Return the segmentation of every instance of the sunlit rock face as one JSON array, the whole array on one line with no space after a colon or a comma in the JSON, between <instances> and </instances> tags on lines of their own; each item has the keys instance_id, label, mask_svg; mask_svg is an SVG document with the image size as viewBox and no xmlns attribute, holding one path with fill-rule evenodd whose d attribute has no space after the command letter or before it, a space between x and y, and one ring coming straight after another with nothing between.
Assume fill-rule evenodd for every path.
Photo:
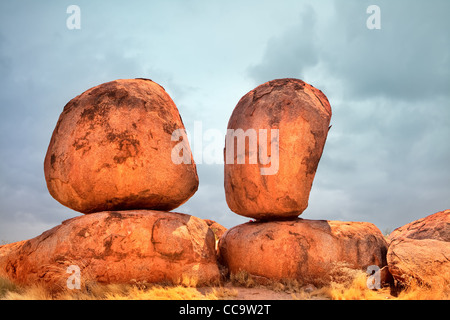
<instances>
[{"instance_id":1,"label":"sunlit rock face","mask_svg":"<svg viewBox=\"0 0 450 320\"><path fill-rule=\"evenodd\" d=\"M236 106L229 120L224 156L226 165L224 171L226 200L230 209L240 215L265 220L274 220L298 217L307 207L309 196L316 170L324 148L332 113L328 99L321 91L299 79L278 79L264 83L242 97Z\"/></svg>"},{"instance_id":2,"label":"sunlit rock face","mask_svg":"<svg viewBox=\"0 0 450 320\"><path fill-rule=\"evenodd\" d=\"M205 221L193 216L179 213L148 210L127 210L102 212L79 216L65 221L61 224L32 239L0 247L0 271L14 281L25 285L40 284L53 290L65 289L76 275L82 286L92 281L102 283L130 283L134 281L182 283L184 281L197 285L216 283L220 276L216 259L214 234ZM78 274L72 274L70 270L77 270Z\"/></svg>"},{"instance_id":3,"label":"sunlit rock face","mask_svg":"<svg viewBox=\"0 0 450 320\"><path fill-rule=\"evenodd\" d=\"M389 236L389 249L387 255L389 270L393 277L402 284L407 285L416 280L420 284L424 284L435 289L450 287L450 210L444 210L407 224L393 231Z\"/></svg>"},{"instance_id":4,"label":"sunlit rock face","mask_svg":"<svg viewBox=\"0 0 450 320\"><path fill-rule=\"evenodd\" d=\"M73 99L64 107L53 133L44 162L45 177L50 194L63 205L83 213L90 213L108 210L144 209L171 210L179 206L189 199L196 191L199 183L196 168L185 133L178 141L173 141L172 135L175 131L184 132L184 125L176 106L163 87L148 79L123 79L102 84L86 91ZM172 161L172 149L183 142L183 156L191 160L178 163Z\"/></svg>"},{"instance_id":5,"label":"sunlit rock face","mask_svg":"<svg viewBox=\"0 0 450 320\"><path fill-rule=\"evenodd\" d=\"M228 269L230 273L237 273L243 271L257 278L281 280L286 279L295 279L305 283L325 284L331 280L330 273L335 267L344 266L354 269L366 270L368 266L376 266L381 268L386 265L387 243L379 229L373 224L365 222L352 222L321 220L297 219L287 221L250 222L228 229L219 242L219 259Z\"/></svg>"}]
</instances>

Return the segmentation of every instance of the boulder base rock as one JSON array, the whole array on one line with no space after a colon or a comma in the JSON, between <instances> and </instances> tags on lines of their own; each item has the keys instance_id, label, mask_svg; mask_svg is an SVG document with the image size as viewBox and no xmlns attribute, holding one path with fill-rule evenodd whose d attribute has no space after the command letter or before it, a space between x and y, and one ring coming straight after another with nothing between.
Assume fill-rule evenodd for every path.
<instances>
[{"instance_id":1,"label":"boulder base rock","mask_svg":"<svg viewBox=\"0 0 450 320\"><path fill-rule=\"evenodd\" d=\"M437 287L446 288L450 287L450 210L445 210L415 221L394 230L389 237L390 242L387 257L389 270L394 279L407 286L412 281L416 281L420 284L426 285L432 287Z\"/></svg>"},{"instance_id":2,"label":"boulder base rock","mask_svg":"<svg viewBox=\"0 0 450 320\"><path fill-rule=\"evenodd\" d=\"M337 265L345 265L349 268L366 270L368 266L375 265L381 268L386 264L386 258L387 244L382 234L373 224L362 222L350 222L296 219L291 221L251 222L236 226L228 230L221 238L219 244L219 256L221 263L225 265L232 274L243 270L251 275L275 280L286 279L296 279L307 283L322 284L330 282L330 273Z\"/></svg>"},{"instance_id":3,"label":"boulder base rock","mask_svg":"<svg viewBox=\"0 0 450 320\"><path fill-rule=\"evenodd\" d=\"M230 209L240 215L265 220L276 220L297 217L307 208L309 196L315 174L325 143L332 113L330 105L326 97L321 91L298 79L277 79L263 84L243 96L235 107L228 124L227 141L236 141L231 145L227 142L225 148L225 167L224 171L226 200ZM258 139L245 138L244 134L239 135L239 128L246 134L255 132ZM239 140L249 139L245 144L245 151L239 151ZM272 136L272 129L278 130L278 137ZM238 137L234 138L231 133Z\"/></svg>"},{"instance_id":4,"label":"boulder base rock","mask_svg":"<svg viewBox=\"0 0 450 320\"><path fill-rule=\"evenodd\" d=\"M171 210L179 206L190 198L198 189L198 177L185 133L182 141L172 141L172 132L185 129L176 106L170 97L160 85L148 79L123 79L102 84L90 89L73 99L64 107L53 133L44 162L44 169L48 190L55 199L64 205L82 213L88 213L112 210L146 209ZM172 150L178 143L183 143L183 148L190 158L192 163L175 164L172 160Z\"/></svg>"},{"instance_id":5,"label":"boulder base rock","mask_svg":"<svg viewBox=\"0 0 450 320\"><path fill-rule=\"evenodd\" d=\"M43 283L46 287L57 290L66 288L68 277L67 268L73 265L80 268L80 282L93 281L101 283L127 283L131 281L164 282L179 283L187 279L192 284L209 284L219 280L219 271L216 259L214 234L204 221L193 216L178 213L141 210L143 211L116 211L95 213L71 219L33 239L0 247L0 270L12 280L21 284Z\"/></svg>"},{"instance_id":6,"label":"boulder base rock","mask_svg":"<svg viewBox=\"0 0 450 320\"><path fill-rule=\"evenodd\" d=\"M415 240L413 239L405 238L404 240L395 240L390 244L387 256L389 270L394 279L407 286L413 281L417 281L421 285L446 288L450 287L450 243L430 239Z\"/></svg>"}]
</instances>

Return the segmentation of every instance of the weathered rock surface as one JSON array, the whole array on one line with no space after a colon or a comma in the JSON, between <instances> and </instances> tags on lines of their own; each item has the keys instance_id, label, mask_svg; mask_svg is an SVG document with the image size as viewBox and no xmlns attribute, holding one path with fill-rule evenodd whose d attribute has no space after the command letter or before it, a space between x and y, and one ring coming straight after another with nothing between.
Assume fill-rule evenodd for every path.
<instances>
[{"instance_id":1,"label":"weathered rock surface","mask_svg":"<svg viewBox=\"0 0 450 320\"><path fill-rule=\"evenodd\" d=\"M214 234L204 221L193 216L179 213L144 210L140 211L115 211L95 213L70 219L32 239L0 247L0 270L14 281L23 284L42 283L55 290L66 288L68 276L67 268L72 265L79 266L81 282L94 281L101 283L127 283L131 281L161 282L165 281L177 283L189 278L190 283L207 284L219 280L219 271L216 259Z\"/></svg>"},{"instance_id":2,"label":"weathered rock surface","mask_svg":"<svg viewBox=\"0 0 450 320\"><path fill-rule=\"evenodd\" d=\"M450 210L445 210L415 221L394 230L389 237L389 246L387 256L389 271L396 280L406 285L413 281L433 287L446 287L450 286Z\"/></svg>"},{"instance_id":3,"label":"weathered rock surface","mask_svg":"<svg viewBox=\"0 0 450 320\"><path fill-rule=\"evenodd\" d=\"M226 232L227 228L226 228L217 222L213 220L208 219L204 219L204 220L213 232L214 232L216 239L220 239L221 236Z\"/></svg>"},{"instance_id":4,"label":"weathered rock surface","mask_svg":"<svg viewBox=\"0 0 450 320\"><path fill-rule=\"evenodd\" d=\"M285 279L296 279L308 283L323 284L330 280L329 274L337 265L345 265L350 268L366 270L368 266L375 265L381 268L386 264L386 258L387 244L382 234L373 224L364 222L350 222L296 219L291 221L251 222L239 225L228 230L219 241L219 260L228 268L231 273L245 271L253 276L266 278L274 280Z\"/></svg>"},{"instance_id":5,"label":"weathered rock surface","mask_svg":"<svg viewBox=\"0 0 450 320\"><path fill-rule=\"evenodd\" d=\"M6 271L6 262L8 258L11 254L15 254L23 245L27 240L23 240L17 242L5 244L0 246L0 277L8 277L8 275Z\"/></svg>"},{"instance_id":6,"label":"weathered rock surface","mask_svg":"<svg viewBox=\"0 0 450 320\"><path fill-rule=\"evenodd\" d=\"M394 230L388 237L389 241L399 240L407 238L419 240L426 239L432 239L445 242L450 242L450 209L439 212L430 215L407 224Z\"/></svg>"},{"instance_id":7,"label":"weathered rock surface","mask_svg":"<svg viewBox=\"0 0 450 320\"><path fill-rule=\"evenodd\" d=\"M172 133L177 129L185 129L176 106L170 97L160 85L148 79L123 79L102 84L88 90L70 101L64 108L55 128L49 145L44 164L45 177L50 194L63 205L83 213L88 213L112 210L146 209L171 210L179 206L190 198L198 189L198 178L194 161L190 154L191 164L173 164L171 157L172 149L180 141L172 141ZM184 137L184 150L190 151L186 136Z\"/></svg>"},{"instance_id":8,"label":"weathered rock surface","mask_svg":"<svg viewBox=\"0 0 450 320\"><path fill-rule=\"evenodd\" d=\"M307 208L310 191L327 136L332 113L330 105L326 97L321 91L298 79L277 79L263 84L243 96L235 107L228 124L228 129L236 130L241 129L246 133L253 129L257 134L257 149L253 149L254 142L246 142L245 154L238 149L239 138L234 142L235 152L229 146L225 145L225 186L226 200L230 209L237 214L258 219L273 220L296 217ZM278 129L278 150L276 146L277 138L273 136L271 129ZM262 139L259 129L266 129L267 140ZM245 156L245 164L238 164L238 159L242 160ZM257 158L257 162L250 163L251 158Z\"/></svg>"}]
</instances>

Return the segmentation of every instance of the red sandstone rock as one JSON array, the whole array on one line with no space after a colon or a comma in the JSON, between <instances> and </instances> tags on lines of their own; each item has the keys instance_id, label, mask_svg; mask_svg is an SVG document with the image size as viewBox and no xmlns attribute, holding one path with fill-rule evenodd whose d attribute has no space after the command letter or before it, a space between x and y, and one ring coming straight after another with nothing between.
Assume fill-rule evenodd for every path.
<instances>
[{"instance_id":1,"label":"red sandstone rock","mask_svg":"<svg viewBox=\"0 0 450 320\"><path fill-rule=\"evenodd\" d=\"M105 83L90 89L73 99L65 106L54 131L49 145L44 164L45 177L50 194L63 205L83 213L88 213L112 210L144 209L171 210L179 206L190 198L198 189L198 178L195 164L190 154L191 164L174 164L171 157L172 149L180 141L172 141L172 133L177 129L185 129L176 106L170 97L161 86L151 80L141 79L126 79ZM190 151L186 136L184 149Z\"/></svg>"},{"instance_id":2,"label":"red sandstone rock","mask_svg":"<svg viewBox=\"0 0 450 320\"><path fill-rule=\"evenodd\" d=\"M127 283L134 281L161 282L165 281L179 283L186 279L199 285L216 282L219 278L219 271L216 259L214 234L203 220L190 215L168 212L141 210L143 211L120 211L102 212L78 217L68 220L33 239L0 247L0 271L17 283L28 284L41 283L54 290L66 288L68 276L67 268L72 265L78 266L80 270L81 282L94 281L101 283Z\"/></svg>"},{"instance_id":3,"label":"red sandstone rock","mask_svg":"<svg viewBox=\"0 0 450 320\"><path fill-rule=\"evenodd\" d=\"M228 230L221 238L219 244L220 261L233 273L244 271L252 276L263 277L274 280L287 279L296 279L303 282L323 284L330 281L329 275L337 265L345 265L350 268L366 270L368 266L375 265L381 268L386 264L386 258L387 244L381 232L372 224L364 222L350 222L296 219L291 221L252 222L239 225Z\"/></svg>"},{"instance_id":4,"label":"red sandstone rock","mask_svg":"<svg viewBox=\"0 0 450 320\"><path fill-rule=\"evenodd\" d=\"M309 195L317 167L325 144L332 112L327 98L321 91L298 79L278 79L262 84L242 97L233 111L228 124L228 129L248 131L253 129L257 134L257 149L253 149L254 142L246 142L245 153L239 153L237 139L234 145L235 151L231 150L229 145L225 145L225 190L227 203L231 210L237 214L258 219L273 220L296 217L307 208ZM276 135L272 136L271 129L278 129L279 149L276 148ZM262 139L259 129L266 130L267 144ZM245 158L244 164L238 164L238 160ZM258 160L253 164L250 163L253 158ZM269 162L265 157L271 157Z\"/></svg>"},{"instance_id":5,"label":"red sandstone rock","mask_svg":"<svg viewBox=\"0 0 450 320\"><path fill-rule=\"evenodd\" d=\"M445 210L415 221L394 230L389 237L390 242L387 257L389 269L394 279L406 285L413 281L433 287L450 287L450 210Z\"/></svg>"}]
</instances>

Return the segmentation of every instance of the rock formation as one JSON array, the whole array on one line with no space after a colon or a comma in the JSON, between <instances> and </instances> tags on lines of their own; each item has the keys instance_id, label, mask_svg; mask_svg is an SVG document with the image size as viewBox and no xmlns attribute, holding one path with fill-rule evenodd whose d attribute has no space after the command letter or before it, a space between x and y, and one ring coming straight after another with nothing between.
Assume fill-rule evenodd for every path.
<instances>
[{"instance_id":1,"label":"rock formation","mask_svg":"<svg viewBox=\"0 0 450 320\"><path fill-rule=\"evenodd\" d=\"M189 278L199 284L212 283L220 278L214 250L214 234L204 221L193 216L179 213L148 210L137 210L135 211L108 211L72 218L32 239L18 243L12 251L9 244L0 248L0 266L10 278L21 284L43 283L52 289L65 288L68 277L67 268L72 265L79 266L83 281L95 281L101 283L126 283L133 279L137 281L158 282L166 281L176 283L181 282L183 277Z\"/></svg>"},{"instance_id":2,"label":"rock formation","mask_svg":"<svg viewBox=\"0 0 450 320\"><path fill-rule=\"evenodd\" d=\"M135 281L183 283L202 285L218 281L220 276L215 249L216 242L215 235L206 222L194 216L166 211L177 207L189 199L198 189L198 177L182 121L175 104L161 86L148 79L126 79L105 83L90 89L70 101L64 108L52 136L44 162L44 169L48 190L54 198L67 207L90 214L68 220L35 238L0 247L0 275L8 277L18 283L26 285L40 283L52 290L60 290L69 287L68 282L73 267L82 283L90 281L102 283L129 283ZM182 163L173 160L173 149L183 143L182 154Z\"/></svg>"},{"instance_id":3,"label":"rock formation","mask_svg":"<svg viewBox=\"0 0 450 320\"><path fill-rule=\"evenodd\" d=\"M351 268L365 270L369 265L386 266L386 258L387 244L382 234L373 224L364 222L349 222L317 220L296 219L289 221L252 222L239 225L228 230L219 242L219 249L221 262L226 265L232 274L244 270L253 276L279 280L286 279L296 279L316 284L322 284L328 281L329 272L337 265L342 264Z\"/></svg>"},{"instance_id":4,"label":"rock formation","mask_svg":"<svg viewBox=\"0 0 450 320\"><path fill-rule=\"evenodd\" d=\"M305 220L296 218L307 208L311 187L327 136L332 112L327 98L321 91L298 79L277 79L263 84L246 94L238 103L229 120L224 156L225 160L225 190L227 203L232 211L240 215L255 218L256 222L243 224L230 229L219 240L219 258L232 274L242 271L262 279L295 279L308 282L323 283L330 280L328 276L335 267L343 264L352 268L362 269L375 265L381 268L386 265L387 244L379 230L371 223L315 220ZM269 159L277 170L265 170ZM258 131L257 140L250 135ZM270 131L270 140L268 133L264 134L264 130Z\"/></svg>"},{"instance_id":5,"label":"rock formation","mask_svg":"<svg viewBox=\"0 0 450 320\"><path fill-rule=\"evenodd\" d=\"M450 210L445 210L412 222L394 230L389 237L389 247L387 255L387 259L389 270L395 280L407 286L412 281L416 281L420 284L432 287L437 287L448 288L450 285Z\"/></svg>"},{"instance_id":6,"label":"rock formation","mask_svg":"<svg viewBox=\"0 0 450 320\"><path fill-rule=\"evenodd\" d=\"M111 210L145 209L172 210L187 201L198 189L198 178L194 161L190 155L190 163L174 164L171 157L172 149L180 141L172 141L172 135L175 130L183 131L185 129L177 108L171 98L160 85L148 79L123 79L102 84L88 90L73 99L64 107L53 133L44 162L44 171L49 192L57 201L74 210L84 213L90 213ZM186 136L184 136L185 150L190 150Z\"/></svg>"},{"instance_id":7,"label":"rock formation","mask_svg":"<svg viewBox=\"0 0 450 320\"><path fill-rule=\"evenodd\" d=\"M231 210L240 215L258 219L227 230L213 220L203 220L187 214L169 212L189 199L198 189L198 177L181 118L174 103L162 87L148 79L128 79L109 82L90 89L70 101L64 108L52 136L44 162L45 179L50 193L60 203L80 212L89 214L70 219L32 239L0 246L0 276L6 276L20 284L42 283L52 290L67 288L71 267L77 267L81 282L128 283L135 281L183 283L186 279L190 284L202 285L217 282L223 273L244 271L260 279L278 280L293 279L321 285L330 280L331 271L340 265L361 270L377 266L384 281L392 275L398 282L407 284L412 280L431 286L449 287L450 283L450 210L439 212L396 229L389 237L389 246L380 231L371 223L299 219L299 215L307 208L309 195L328 132L332 111L326 96L319 90L298 79L278 79L262 84L242 97L230 117L224 153L226 200ZM180 142L182 137L182 163L173 162L173 154ZM217 263L216 250L223 266Z\"/></svg>"},{"instance_id":8,"label":"rock formation","mask_svg":"<svg viewBox=\"0 0 450 320\"><path fill-rule=\"evenodd\" d=\"M226 200L230 209L237 214L257 219L274 220L297 217L307 208L309 196L318 163L321 157L327 135L332 112L327 98L321 91L298 79L278 79L262 84L242 97L236 106L229 120L226 140L234 145L227 143L225 147L225 186ZM244 149L239 151L239 140L243 141L254 129L258 139L250 138ZM240 135L238 130L245 132L235 139L231 134ZM278 130L278 137L274 137L272 133L277 134L272 129ZM268 156L272 163L265 164ZM271 145L269 148L266 141ZM279 145L274 149L275 144Z\"/></svg>"},{"instance_id":9,"label":"rock formation","mask_svg":"<svg viewBox=\"0 0 450 320\"><path fill-rule=\"evenodd\" d=\"M398 240L403 240L406 238L418 240L429 239L445 242L450 242L450 209L435 213L414 221L396 229L389 234L389 241L392 242Z\"/></svg>"},{"instance_id":10,"label":"rock formation","mask_svg":"<svg viewBox=\"0 0 450 320\"><path fill-rule=\"evenodd\" d=\"M9 278L20 284L28 284L41 283L54 290L66 288L68 278L67 267L74 265L80 268L81 282L94 281L100 283L128 283L133 279L137 281L181 283L186 278L199 285L212 283L219 280L219 272L214 249L215 241L213 232L203 220L186 214L148 210L138 210L134 211L110 211L81 216L70 219L30 240L0 247L0 269L4 270Z\"/></svg>"},{"instance_id":11,"label":"rock formation","mask_svg":"<svg viewBox=\"0 0 450 320\"><path fill-rule=\"evenodd\" d=\"M208 219L204 219L204 220L213 232L215 236L216 239L220 239L220 238L227 230L226 228L215 221L213 220Z\"/></svg>"}]
</instances>

